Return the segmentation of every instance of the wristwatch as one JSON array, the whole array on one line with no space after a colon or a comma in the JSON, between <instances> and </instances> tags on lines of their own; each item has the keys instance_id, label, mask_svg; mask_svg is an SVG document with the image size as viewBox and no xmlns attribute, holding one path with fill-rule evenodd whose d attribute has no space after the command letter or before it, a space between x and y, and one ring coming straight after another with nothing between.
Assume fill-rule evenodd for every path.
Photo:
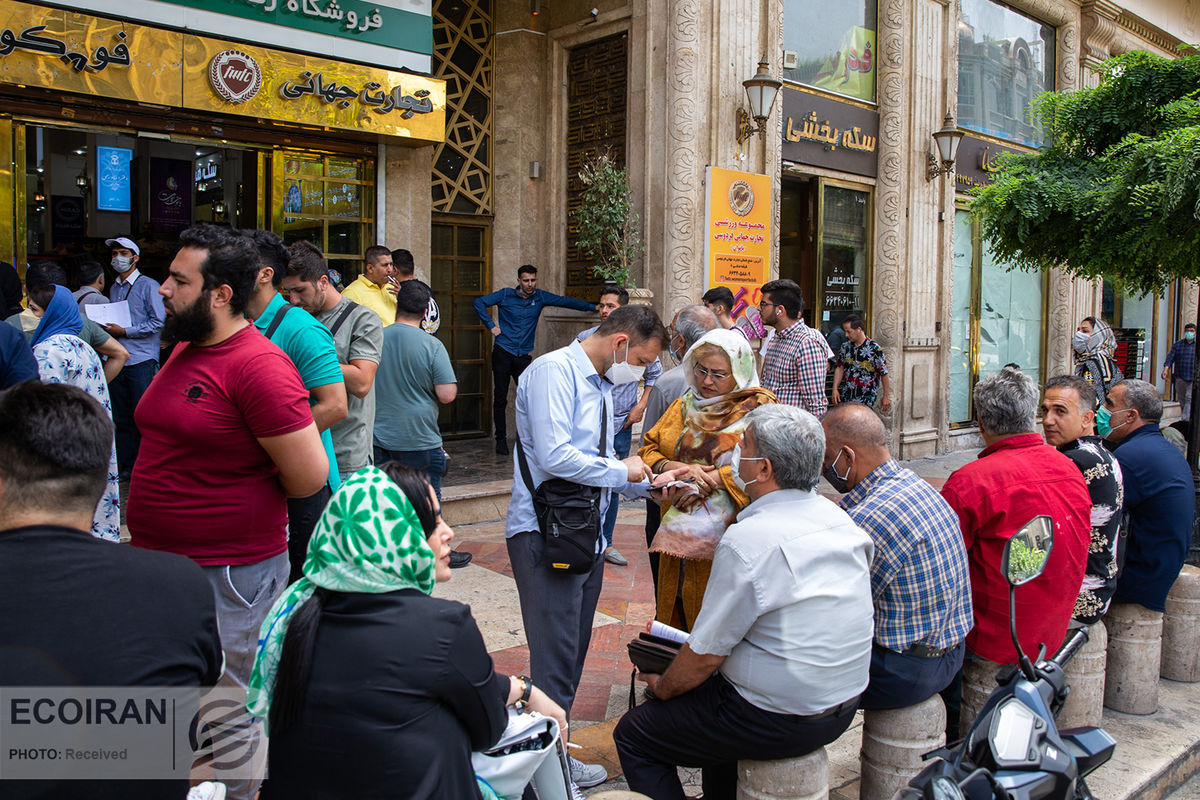
<instances>
[{"instance_id":1,"label":"wristwatch","mask_svg":"<svg viewBox=\"0 0 1200 800\"><path fill-rule=\"evenodd\" d=\"M514 703L514 708L518 711L524 711L530 700L533 686L530 678L526 676L518 676L518 680L522 683L522 694Z\"/></svg>"}]
</instances>

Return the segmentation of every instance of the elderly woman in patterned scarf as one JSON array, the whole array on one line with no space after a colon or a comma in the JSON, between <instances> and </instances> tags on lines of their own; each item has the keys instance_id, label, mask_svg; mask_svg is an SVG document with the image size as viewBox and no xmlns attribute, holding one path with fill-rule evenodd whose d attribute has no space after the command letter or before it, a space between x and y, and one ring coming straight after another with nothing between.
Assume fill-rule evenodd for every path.
<instances>
[{"instance_id":1,"label":"elderly woman in patterned scarf","mask_svg":"<svg viewBox=\"0 0 1200 800\"><path fill-rule=\"evenodd\" d=\"M1104 405L1109 388L1123 377L1113 357L1116 346L1115 336L1110 326L1095 317L1089 316L1082 320L1073 336L1072 344L1075 355L1075 374L1085 379L1096 388L1099 404Z\"/></svg>"},{"instance_id":2,"label":"elderly woman in patterned scarf","mask_svg":"<svg viewBox=\"0 0 1200 800\"><path fill-rule=\"evenodd\" d=\"M639 454L655 473L686 467L696 492L663 504L662 522L650 549L660 554L656 617L660 621L688 631L697 616L711 570L714 553L724 531L750 501L731 466L732 453L746 426L745 415L760 405L778 402L772 393L759 385L754 354L744 336L734 331L719 329L708 332L686 352L682 365L690 388L666 410L655 427L646 434Z\"/></svg>"},{"instance_id":3,"label":"elderly woman in patterned scarf","mask_svg":"<svg viewBox=\"0 0 1200 800\"><path fill-rule=\"evenodd\" d=\"M269 721L269 771L260 798L307 797L482 798L470 754L494 743L506 729L507 707L525 699L531 709L555 718L565 732L565 713L524 678L497 675L468 606L429 596L436 582L448 580L451 530L443 520L432 488L420 473L389 463L382 470L370 466L352 475L331 498L311 538L302 577L281 595L263 624L247 699L250 712Z\"/></svg>"}]
</instances>

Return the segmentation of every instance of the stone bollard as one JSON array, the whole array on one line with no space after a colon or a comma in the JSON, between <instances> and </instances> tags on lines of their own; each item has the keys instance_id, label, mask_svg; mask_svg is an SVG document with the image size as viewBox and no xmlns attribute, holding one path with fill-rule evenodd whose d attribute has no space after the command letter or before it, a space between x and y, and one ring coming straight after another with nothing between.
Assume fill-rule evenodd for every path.
<instances>
[{"instance_id":1,"label":"stone bollard","mask_svg":"<svg viewBox=\"0 0 1200 800\"><path fill-rule=\"evenodd\" d=\"M738 775L737 800L827 800L829 795L829 768L826 748L822 747L802 757L767 761L757 761L743 760L738 762Z\"/></svg>"},{"instance_id":2,"label":"stone bollard","mask_svg":"<svg viewBox=\"0 0 1200 800\"><path fill-rule=\"evenodd\" d=\"M888 800L924 767L922 755L945 744L946 711L941 697L936 694L923 702L900 709L865 711L861 755L861 767L860 800Z\"/></svg>"},{"instance_id":3,"label":"stone bollard","mask_svg":"<svg viewBox=\"0 0 1200 800\"><path fill-rule=\"evenodd\" d=\"M1125 713L1147 715L1155 713L1158 706L1158 683L1160 668L1163 615L1137 604L1113 604L1105 616L1109 639L1108 643L1104 700L1105 707Z\"/></svg>"},{"instance_id":4,"label":"stone bollard","mask_svg":"<svg viewBox=\"0 0 1200 800\"><path fill-rule=\"evenodd\" d=\"M965 658L963 666L962 697L959 724L959 738L965 736L991 693L997 686L996 676L1003 664L984 659Z\"/></svg>"},{"instance_id":5,"label":"stone bollard","mask_svg":"<svg viewBox=\"0 0 1200 800\"><path fill-rule=\"evenodd\" d=\"M1183 682L1200 682L1200 568L1186 564L1174 583L1166 600L1163 626L1161 656L1161 677Z\"/></svg>"},{"instance_id":6,"label":"stone bollard","mask_svg":"<svg viewBox=\"0 0 1200 800\"><path fill-rule=\"evenodd\" d=\"M1065 671L1070 691L1068 698L1056 720L1058 729L1100 725L1103 711L1105 686L1108 639L1106 628L1102 620L1089 626L1089 640L1068 664ZM1064 643L1077 632L1073 629L1068 631Z\"/></svg>"}]
</instances>

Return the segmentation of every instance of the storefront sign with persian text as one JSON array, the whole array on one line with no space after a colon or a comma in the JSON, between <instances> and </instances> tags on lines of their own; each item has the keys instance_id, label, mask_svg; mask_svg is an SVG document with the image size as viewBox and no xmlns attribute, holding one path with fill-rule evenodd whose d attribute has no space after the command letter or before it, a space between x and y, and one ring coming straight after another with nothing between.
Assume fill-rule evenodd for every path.
<instances>
[{"instance_id":1,"label":"storefront sign with persian text","mask_svg":"<svg viewBox=\"0 0 1200 800\"><path fill-rule=\"evenodd\" d=\"M57 9L10 3L0 9L0 83L12 83L108 98L283 121L307 126L348 130L434 142L443 141L445 124L445 82L420 76L243 45L120 22Z\"/></svg>"},{"instance_id":2,"label":"storefront sign with persian text","mask_svg":"<svg viewBox=\"0 0 1200 800\"><path fill-rule=\"evenodd\" d=\"M992 174L996 167L997 161L1002 155L1010 153L1023 153L1031 151L1003 145L966 134L960 142L955 161L955 179L956 189L960 191L969 191L972 187L989 185L992 181Z\"/></svg>"},{"instance_id":3,"label":"storefront sign with persian text","mask_svg":"<svg viewBox=\"0 0 1200 800\"><path fill-rule=\"evenodd\" d=\"M782 89L784 122L781 156L787 161L872 177L877 174L877 149L879 125L879 114L873 110L790 87Z\"/></svg>"},{"instance_id":4,"label":"storefront sign with persian text","mask_svg":"<svg viewBox=\"0 0 1200 800\"><path fill-rule=\"evenodd\" d=\"M762 285L766 282L774 233L772 221L771 200L772 181L770 176L712 167L706 170L706 216L705 259L707 264L705 289L721 286L728 287L734 296L734 307L731 312L740 325L749 325L753 331L757 326L757 303Z\"/></svg>"}]
</instances>

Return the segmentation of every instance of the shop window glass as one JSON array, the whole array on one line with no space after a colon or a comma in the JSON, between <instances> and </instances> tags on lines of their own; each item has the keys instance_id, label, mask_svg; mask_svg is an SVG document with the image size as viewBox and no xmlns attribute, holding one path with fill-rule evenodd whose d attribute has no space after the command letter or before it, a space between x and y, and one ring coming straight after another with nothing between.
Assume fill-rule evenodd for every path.
<instances>
[{"instance_id":1,"label":"shop window glass","mask_svg":"<svg viewBox=\"0 0 1200 800\"><path fill-rule=\"evenodd\" d=\"M973 228L970 215L967 211L957 211L955 218L953 260L952 308L949 341L950 358L949 373L949 418L951 422L964 422L971 420L971 393L975 369L972 342L972 310L974 259Z\"/></svg>"},{"instance_id":2,"label":"shop window glass","mask_svg":"<svg viewBox=\"0 0 1200 800\"><path fill-rule=\"evenodd\" d=\"M794 60L796 66L784 69L782 78L874 103L877 56L876 34L877 0L842 0L832 3L821 0L784 0L784 47L785 67Z\"/></svg>"},{"instance_id":3,"label":"shop window glass","mask_svg":"<svg viewBox=\"0 0 1200 800\"><path fill-rule=\"evenodd\" d=\"M353 281L361 271L363 249L375 241L374 224L374 162L369 159L353 159L312 154L276 153L273 157L275 179L274 228L288 244L301 240L308 240L320 248L332 265L336 259L345 284Z\"/></svg>"},{"instance_id":4,"label":"shop window glass","mask_svg":"<svg viewBox=\"0 0 1200 800\"><path fill-rule=\"evenodd\" d=\"M458 381L457 402L440 407L439 427L445 436L478 435L487 432L490 421L482 412L489 404L487 396L489 391L487 353L490 349L491 336L480 323L471 302L483 295L490 284L488 253L490 248L488 242L489 228L479 225L436 223L432 225L430 282L436 293L442 316L437 335L451 356Z\"/></svg>"},{"instance_id":5,"label":"shop window glass","mask_svg":"<svg viewBox=\"0 0 1200 800\"><path fill-rule=\"evenodd\" d=\"M1161 391L1166 389L1166 382L1159 378L1160 369L1155 370L1152 360L1163 361L1172 342L1164 337L1155 338L1155 308L1158 301L1154 295L1139 296L1117 291L1110 282L1104 281L1104 306L1101 317L1113 327L1117 342L1115 358L1124 377L1155 381Z\"/></svg>"},{"instance_id":6,"label":"shop window glass","mask_svg":"<svg viewBox=\"0 0 1200 800\"><path fill-rule=\"evenodd\" d=\"M962 0L958 60L959 85L958 124L963 127L1030 146L1039 146L1045 137L1029 120L1028 105L1038 94L1055 89L1055 29L993 0Z\"/></svg>"},{"instance_id":7,"label":"shop window glass","mask_svg":"<svg viewBox=\"0 0 1200 800\"><path fill-rule=\"evenodd\" d=\"M948 411L951 423L972 422L971 394L977 381L999 371L1007 364L1016 364L1041 387L1045 378L1043 364L1045 274L1006 269L981 239L978 228L967 211L958 210L955 221L951 327L950 334L950 394Z\"/></svg>"},{"instance_id":8,"label":"shop window glass","mask_svg":"<svg viewBox=\"0 0 1200 800\"><path fill-rule=\"evenodd\" d=\"M867 306L868 270L870 255L869 228L869 193L829 184L823 186L822 221L820 247L821 279L821 331L826 334L838 327L845 316L852 313L865 317Z\"/></svg>"}]
</instances>

